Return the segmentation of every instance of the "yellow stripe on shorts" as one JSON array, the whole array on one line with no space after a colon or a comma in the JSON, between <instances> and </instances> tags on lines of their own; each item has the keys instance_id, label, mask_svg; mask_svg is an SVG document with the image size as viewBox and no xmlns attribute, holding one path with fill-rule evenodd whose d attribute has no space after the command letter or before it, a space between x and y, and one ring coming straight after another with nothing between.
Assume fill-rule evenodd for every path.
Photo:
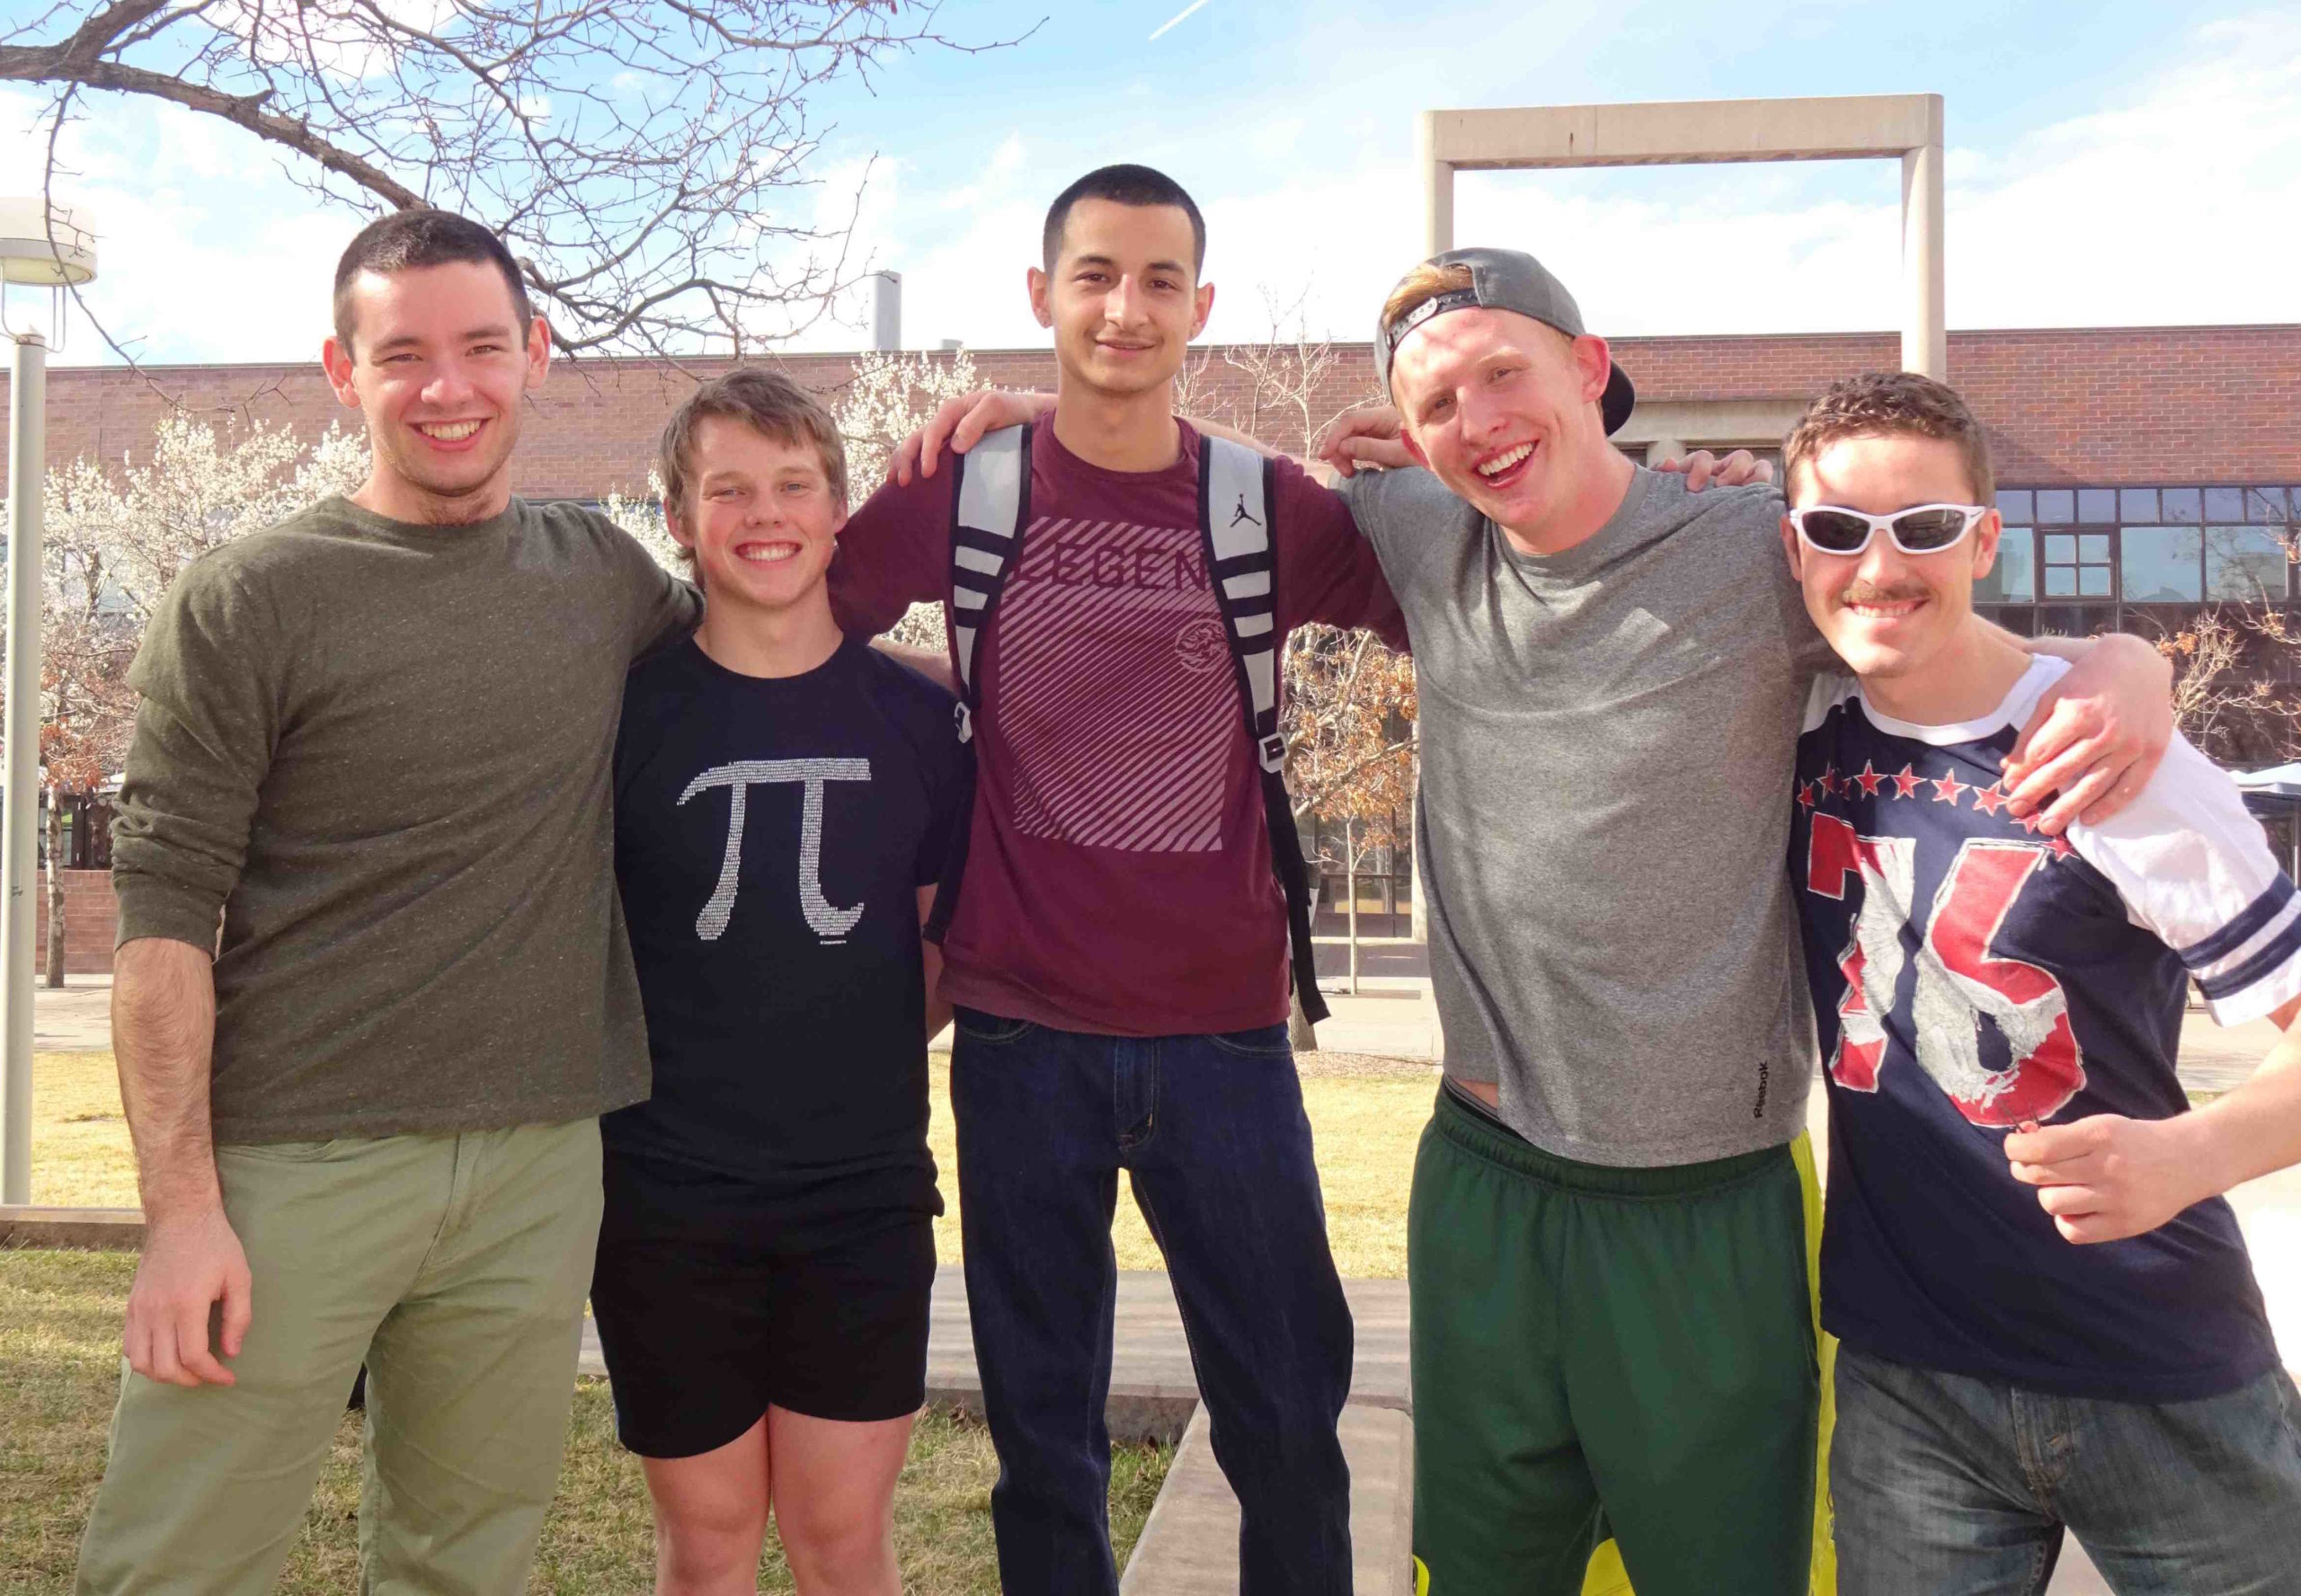
<instances>
[{"instance_id":1,"label":"yellow stripe on shorts","mask_svg":"<svg viewBox=\"0 0 2301 1596\"><path fill-rule=\"evenodd\" d=\"M1822 1220L1822 1193L1809 1134L1802 1130L1790 1145L1803 1198L1808 1281L1820 1369L1820 1397L1810 1596L1836 1596L1836 1575L1828 1495L1828 1451L1835 1419L1833 1371L1837 1343L1820 1329L1818 1264ZM1631 1596L1632 1589L1616 1543L1610 1538L1595 1547L1586 1574L1582 1596ZM1428 1596L1428 1574L1417 1560L1417 1596Z\"/></svg>"}]
</instances>

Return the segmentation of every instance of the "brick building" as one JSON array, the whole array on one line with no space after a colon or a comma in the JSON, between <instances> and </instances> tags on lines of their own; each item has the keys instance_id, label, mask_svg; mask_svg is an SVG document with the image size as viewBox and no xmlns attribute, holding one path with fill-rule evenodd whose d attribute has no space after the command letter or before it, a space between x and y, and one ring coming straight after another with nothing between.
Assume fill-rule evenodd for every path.
<instances>
[{"instance_id":1,"label":"brick building","mask_svg":"<svg viewBox=\"0 0 2301 1596\"><path fill-rule=\"evenodd\" d=\"M2113 626L2150 631L2216 601L2293 598L2283 531L2301 519L2301 325L1952 332L1950 372L1991 433L2009 532L1989 599L1994 613L2014 630L2087 634ZM1810 395L1833 378L1897 361L1891 333L1621 339L1615 353L1637 383L1640 403L1620 439L1635 456L1696 446L1775 446ZM358 417L339 405L313 365L57 369L49 376L49 460L136 457L172 401L193 412L263 420L312 432ZM563 361L536 403L516 466L516 490L531 497L588 499L643 489L657 428L680 393L724 362L696 361L685 372L653 361ZM1252 426L1251 379L1218 348L1195 360L1191 402L1207 414ZM1366 346L1341 347L1312 408L1328 415L1373 391ZM1044 350L995 350L973 356L984 381L1012 386L1051 386L1053 358ZM851 357L806 354L781 361L797 380L828 395L849 378Z\"/></svg>"},{"instance_id":2,"label":"brick building","mask_svg":"<svg viewBox=\"0 0 2301 1596\"><path fill-rule=\"evenodd\" d=\"M2301 524L2301 324L2243 326L1951 332L1949 372L1990 432L2008 533L1984 607L2014 631L2085 634L2114 627L2150 634L2181 624L2215 602L2301 605L2288 550ZM1613 350L1639 387L1639 408L1617 440L1637 457L1694 447L1773 448L1815 391L1835 377L1897 364L1899 342L1891 333L1622 338ZM338 404L315 365L54 368L49 377L49 459L142 457L155 421L175 403L192 412L287 424L309 434L359 418ZM597 501L611 491L641 492L661 421L691 384L725 362L563 361L534 403L515 469L515 490L529 497ZM1252 379L1217 347L1194 359L1190 404L1200 412L1255 428ZM1364 344L1340 347L1311 407L1323 417L1373 392L1371 354ZM980 377L1001 386L1051 387L1055 374L1047 350L995 350L973 355ZM779 362L802 384L830 395L852 375L851 356L804 354ZM2233 763L2262 763L2284 752L2234 745L2216 750ZM2281 650L2272 669L2290 678L2292 650ZM1283 430L1255 429L1290 446Z\"/></svg>"}]
</instances>

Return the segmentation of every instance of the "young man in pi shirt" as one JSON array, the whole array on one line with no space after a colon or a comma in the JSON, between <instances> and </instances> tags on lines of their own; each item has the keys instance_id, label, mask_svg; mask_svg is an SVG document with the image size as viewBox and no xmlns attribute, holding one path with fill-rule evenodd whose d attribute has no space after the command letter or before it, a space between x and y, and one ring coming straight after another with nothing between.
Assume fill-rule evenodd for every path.
<instances>
[{"instance_id":1,"label":"young man in pi shirt","mask_svg":"<svg viewBox=\"0 0 2301 1596\"><path fill-rule=\"evenodd\" d=\"M937 1196L928 1139L927 1039L948 1016L930 998L937 959L920 929L965 796L950 694L838 630L824 585L845 519L847 476L840 435L822 405L782 376L745 368L703 385L666 425L660 458L670 529L693 562L706 598L697 633L637 666L626 685L615 770L616 869L647 1021L653 1095L602 1120L606 1197L591 1297L625 1444L642 1456L656 1516L658 1596L751 1590L770 1510L799 1590L813 1596L898 1596L891 1505L914 1414L922 1404Z\"/></svg>"},{"instance_id":2,"label":"young man in pi shirt","mask_svg":"<svg viewBox=\"0 0 2301 1596\"><path fill-rule=\"evenodd\" d=\"M1816 682L1799 744L1790 859L1830 1100L1832 1146L1821 1277L1823 1324L1840 1339L1831 1473L1841 1587L1850 1596L2038 1591L2072 1530L2120 1593L2301 1591L2301 1399L2279 1360L2225 1190L2301 1160L2301 902L2229 778L2180 737L2138 795L2113 817L2051 837L2007 806L2006 756L2020 727L2067 665L2026 653L1972 613L1972 585L1994 562L2000 532L1986 439L1954 391L1898 372L1843 381L1819 398L1787 439L1784 541L1809 614L1846 670ZM2193 1112L2174 1071L2187 990L2193 980L2221 1024L2269 1016L2284 1032L2252 1080Z\"/></svg>"}]
</instances>

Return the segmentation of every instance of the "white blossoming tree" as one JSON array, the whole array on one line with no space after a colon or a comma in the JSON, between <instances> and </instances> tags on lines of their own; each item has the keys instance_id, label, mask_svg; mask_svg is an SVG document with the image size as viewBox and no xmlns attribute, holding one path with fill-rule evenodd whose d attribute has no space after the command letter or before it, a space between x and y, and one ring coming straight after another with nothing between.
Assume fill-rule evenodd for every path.
<instances>
[{"instance_id":1,"label":"white blossoming tree","mask_svg":"<svg viewBox=\"0 0 2301 1596\"><path fill-rule=\"evenodd\" d=\"M330 494L351 492L364 479L369 465L366 438L333 428L309 445L281 427L227 427L180 415L160 422L147 459L109 468L84 457L49 473L46 484L43 581L40 758L48 804L49 916L44 979L58 988L64 977L63 814L67 804L83 813L124 761L138 699L126 675L150 618L178 572L200 554L280 520Z\"/></svg>"}]
</instances>

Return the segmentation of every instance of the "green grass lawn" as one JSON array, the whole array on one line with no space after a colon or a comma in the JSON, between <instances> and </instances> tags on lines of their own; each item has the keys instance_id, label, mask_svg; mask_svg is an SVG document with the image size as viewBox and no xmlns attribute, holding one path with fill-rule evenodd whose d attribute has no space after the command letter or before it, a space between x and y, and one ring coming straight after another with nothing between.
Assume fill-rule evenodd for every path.
<instances>
[{"instance_id":1,"label":"green grass lawn","mask_svg":"<svg viewBox=\"0 0 2301 1596\"><path fill-rule=\"evenodd\" d=\"M1313 1127L1332 1247L1345 1276L1402 1278L1405 1272L1405 1219L1416 1142L1429 1114L1435 1084L1428 1065L1322 1052L1300 1060L1306 1108ZM138 1202L132 1160L111 1054L49 1053L36 1058L33 1201L52 1206L133 1206ZM961 1257L954 1134L947 1092L947 1054L931 1056L931 1139L948 1210L937 1226L937 1255L948 1264ZM1123 1180L1113 1239L1121 1269L1162 1269L1163 1262Z\"/></svg>"},{"instance_id":2,"label":"green grass lawn","mask_svg":"<svg viewBox=\"0 0 2301 1596\"><path fill-rule=\"evenodd\" d=\"M119 1331L134 1258L114 1254L0 1252L0 1546L7 1548L0 1596L67 1591L81 1528L102 1467L105 1432L117 1387ZM1428 1065L1321 1053L1300 1060L1336 1258L1346 1276L1402 1277L1405 1267L1405 1216L1416 1141L1428 1115L1435 1084ZM558 1496L546 1524L531 1590L558 1592L628 1592L652 1581L652 1525L639 1467L614 1441L611 1401L604 1381L580 1381ZM919 1424L898 1496L897 1546L911 1596L952 1596L998 1590L987 1499L998 1466L982 1426L952 1414L928 1414ZM74 1207L134 1207L137 1198L132 1156L109 1053L42 1053L35 1060L34 1203ZM280 1590L290 1593L333 1592L356 1587L357 1416L345 1420ZM1123 1566L1172 1459L1168 1448L1115 1447L1111 1508L1114 1543ZM947 1263L961 1257L946 1054L932 1058L932 1139L949 1211L936 1228L939 1256ZM1121 1268L1161 1269L1164 1264L1123 1181L1114 1238ZM790 1580L770 1537L760 1588L789 1592Z\"/></svg>"},{"instance_id":3,"label":"green grass lawn","mask_svg":"<svg viewBox=\"0 0 2301 1596\"><path fill-rule=\"evenodd\" d=\"M0 1251L0 1593L40 1596L68 1591L80 1532L103 1466L106 1429L117 1390L120 1325L136 1259L113 1253ZM605 1381L579 1381L557 1496L547 1518L530 1592L626 1595L653 1583L652 1523L639 1463L614 1441L612 1406ZM908 1591L914 1596L990 1596L998 1590L988 1500L998 1468L986 1432L975 1422L930 1412L918 1424L897 1495L896 1542ZM357 1589L358 1423L356 1414L344 1421L278 1591L298 1596ZM1114 1448L1110 1510L1114 1546L1123 1567L1171 1460L1170 1449L1136 1444ZM762 1592L791 1592L790 1577L771 1536L760 1576Z\"/></svg>"}]
</instances>

